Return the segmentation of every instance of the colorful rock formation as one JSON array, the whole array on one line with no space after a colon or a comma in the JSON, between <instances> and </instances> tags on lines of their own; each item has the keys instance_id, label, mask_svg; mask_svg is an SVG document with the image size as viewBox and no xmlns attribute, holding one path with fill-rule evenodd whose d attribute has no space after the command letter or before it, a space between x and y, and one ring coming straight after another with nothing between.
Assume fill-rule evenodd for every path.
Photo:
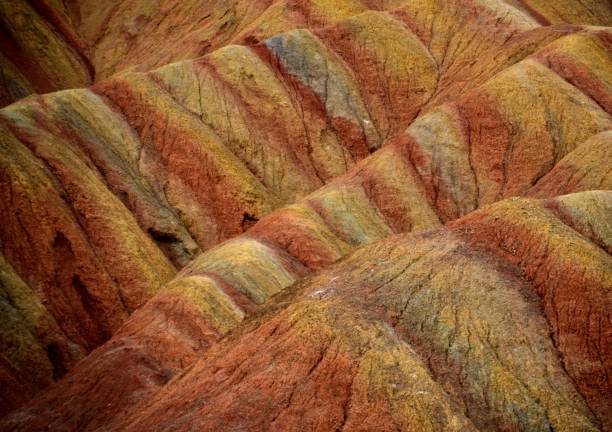
<instances>
[{"instance_id":1,"label":"colorful rock formation","mask_svg":"<svg viewBox=\"0 0 612 432\"><path fill-rule=\"evenodd\" d=\"M0 6L0 102L7 106L0 110L0 402L0 430L609 430L612 426L612 307L612 64L610 55L612 7L599 1L421 1L313 0L170 2L19 1Z\"/></svg>"}]
</instances>

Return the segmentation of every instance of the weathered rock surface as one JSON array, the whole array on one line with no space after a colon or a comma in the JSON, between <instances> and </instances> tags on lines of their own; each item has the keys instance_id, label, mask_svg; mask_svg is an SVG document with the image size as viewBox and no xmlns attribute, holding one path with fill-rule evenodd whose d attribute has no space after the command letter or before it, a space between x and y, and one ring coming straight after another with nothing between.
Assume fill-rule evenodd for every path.
<instances>
[{"instance_id":1,"label":"weathered rock surface","mask_svg":"<svg viewBox=\"0 0 612 432\"><path fill-rule=\"evenodd\" d=\"M241 320L240 310L230 307L228 290L209 276L184 275L134 315L112 340L79 364L68 376L30 406L4 419L5 427L37 428L49 424L55 429L94 428L146 430L239 428L250 430L354 429L390 428L444 430L457 428L513 430L596 430L602 422L607 425L610 387L604 377L611 372L609 320L612 260L602 247L612 241L609 223L612 195L604 191L579 193L546 200L510 199L469 214L445 227L422 234L397 236L361 249L328 269L294 285L215 345L209 344ZM578 313L585 313L583 318L563 320ZM568 268L576 276L568 283Z\"/></svg>"},{"instance_id":2,"label":"weathered rock surface","mask_svg":"<svg viewBox=\"0 0 612 432\"><path fill-rule=\"evenodd\" d=\"M3 3L0 15L2 42L0 46L0 104L5 105L33 93L78 87L125 70L149 70L176 61L196 58L229 44L253 44L277 34L298 28L321 28L369 11L398 11L417 35L444 50L443 60L452 62L457 48L470 50L461 54L476 57L491 35L483 34L481 27L493 24L497 18L510 33L500 33L494 38L510 36L514 31L551 25L574 24L609 26L612 22L612 6L603 0L565 0L553 3L540 0L455 0L448 2L433 0L415 2L404 0L344 0L332 2L324 0L204 0L171 1L130 0L124 1L110 0L103 2L84 0L66 2L53 0L17 0ZM467 24L474 18L480 20L476 26ZM387 37L393 32L393 28L386 28ZM372 31L366 27L360 31Z\"/></svg>"},{"instance_id":3,"label":"weathered rock surface","mask_svg":"<svg viewBox=\"0 0 612 432\"><path fill-rule=\"evenodd\" d=\"M608 192L589 192L542 201L511 199L477 211L441 229L424 234L396 236L363 248L325 271L294 286L209 351L198 362L137 408L124 424L127 429L189 427L212 429L219 427L290 430L345 427L351 429L421 429L442 430L465 428L512 430L595 430L599 421L609 422L610 386L605 377L611 369L609 316L612 260L597 243L556 217L556 207L573 208L573 225L594 223L594 229L609 242L612 195ZM569 268L575 276L567 283ZM517 228L525 232L516 237Z\"/></svg>"},{"instance_id":4,"label":"weathered rock surface","mask_svg":"<svg viewBox=\"0 0 612 432\"><path fill-rule=\"evenodd\" d=\"M478 1L307 1L105 2L19 1L0 6L0 104L25 98L0 110L0 348L0 416L25 405L0 421L0 430L458 430L607 430L612 428L611 346L612 231L612 67L610 53L612 10L604 1Z\"/></svg>"}]
</instances>

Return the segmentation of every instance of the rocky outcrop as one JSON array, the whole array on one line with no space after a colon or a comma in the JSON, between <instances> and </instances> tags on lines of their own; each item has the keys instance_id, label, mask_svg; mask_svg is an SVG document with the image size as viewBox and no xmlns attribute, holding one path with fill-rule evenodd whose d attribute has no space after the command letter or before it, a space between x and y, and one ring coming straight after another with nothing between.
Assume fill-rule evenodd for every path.
<instances>
[{"instance_id":1,"label":"rocky outcrop","mask_svg":"<svg viewBox=\"0 0 612 432\"><path fill-rule=\"evenodd\" d=\"M32 93L79 87L94 81L107 78L118 72L135 69L145 71L181 60L197 58L229 44L252 45L278 34L299 28L323 28L369 11L393 11L404 18L403 22L423 40L428 39L442 67L449 66L461 75L472 66L468 60L453 66L457 54L477 59L483 48L494 39L500 41L517 32L549 25L576 24L607 26L612 22L612 9L606 2L569 0L557 6L538 0L497 0L490 2L467 0L411 2L404 0L344 0L331 3L324 0L269 0L254 2L243 0L174 1L155 2L135 0L98 2L89 0L66 2L50 0L20 0L5 4L0 11L2 26L0 104L5 105ZM337 36L355 26L366 32L379 27L363 26L358 21L331 32ZM391 36L398 48L393 27L385 24L383 38ZM504 28L492 37L482 28L490 26ZM455 80L455 85L466 85L466 81ZM398 105L396 109L411 109ZM424 98L426 89L420 89Z\"/></svg>"},{"instance_id":2,"label":"rocky outcrop","mask_svg":"<svg viewBox=\"0 0 612 432\"><path fill-rule=\"evenodd\" d=\"M612 427L610 392L610 193L611 104L610 31L605 26L611 11L599 3L565 1L558 9L537 1L323 1L314 1L228 2L110 2L99 8L92 2L20 1L2 10L2 32L16 32L2 47L3 100L10 102L31 93L66 87L87 87L31 96L0 110L0 305L4 319L0 335L1 415L29 402L0 422L1 430L279 429L588 430ZM54 72L69 80L78 63L89 72L81 82L54 82ZM34 39L20 29L21 16L31 16ZM24 61L5 52L23 43ZM58 67L40 68L59 57ZM35 46L52 37L43 51Z\"/></svg>"},{"instance_id":3,"label":"rocky outcrop","mask_svg":"<svg viewBox=\"0 0 612 432\"><path fill-rule=\"evenodd\" d=\"M302 281L206 353L203 358L128 416L126 429L164 428L172 422L186 428L240 427L249 430L265 428L288 430L306 428L385 428L446 430L456 428L537 430L550 428L596 430L599 421L607 422L609 383L604 379L610 368L609 358L610 258L598 245L557 218L549 208L555 204L586 208L583 220L576 212L576 223L595 222L594 230L610 232L600 221L610 220L610 193L590 192L547 201L511 199L471 214L445 228L425 234L393 237L366 247L322 273ZM518 238L510 221L531 231ZM576 312L587 314L582 318L559 321L559 316L574 316ZM572 267L576 285L566 283L568 268ZM252 415L246 414L241 400L251 400ZM589 286L589 294L574 290L571 286ZM573 370L572 363L581 365L582 371ZM593 286L586 280L597 275Z\"/></svg>"},{"instance_id":4,"label":"rocky outcrop","mask_svg":"<svg viewBox=\"0 0 612 432\"><path fill-rule=\"evenodd\" d=\"M28 408L5 419L5 426L21 424L31 428L50 423L56 429L91 428L164 430L171 427L212 429L225 428L298 430L305 428L386 428L446 430L454 428L532 430L555 428L594 430L607 419L609 384L599 378L609 372L609 323L610 257L598 244L609 243L610 192L588 192L547 200L512 199L492 205L429 233L395 236L363 248L323 272L297 283L209 349L207 342L182 355L185 362L200 358L182 373L173 375L178 363L167 351L149 352L163 368L142 369L150 357L132 359L137 348L160 343L160 333L134 334L134 325L158 317L149 329L173 326L179 335L172 343L172 355L179 355L188 335L200 342L216 339L209 327L197 327L198 337L184 324L202 322L191 316L183 301L180 314L162 315L177 288L182 299L191 298L192 308L204 301L207 308L196 313L224 332L241 316L224 302L230 297L209 297L214 282L209 276L183 275L170 289L137 312L123 329L106 345L92 354L58 385ZM133 379L122 381L122 389L109 398L79 397L89 405L75 408L59 395L94 385L85 376L105 376L92 387L101 392L110 370L95 369L103 362L110 362L119 346L128 354L113 357L139 365L132 377L156 376L141 386L119 405L112 404ZM99 409L110 400L115 417L74 417L74 413ZM589 286L589 295L570 289L575 283L567 284L567 267L575 270L577 286ZM584 319L559 321L559 316L567 316L567 306L587 314ZM590 232L576 231L591 223ZM524 236L516 237L516 229L525 229ZM559 220L560 211L573 217ZM241 400L250 400L246 409Z\"/></svg>"},{"instance_id":5,"label":"rocky outcrop","mask_svg":"<svg viewBox=\"0 0 612 432\"><path fill-rule=\"evenodd\" d=\"M398 232L431 230L446 222L468 214L475 209L517 193L555 197L556 190L549 195L538 184L562 169L568 158L599 151L604 155L609 145L606 129L610 128L609 115L578 90L532 59L527 59L456 100L424 114L381 150L356 165L350 172L295 204L278 210L261 220L245 234L228 241L198 257L166 288L129 320L113 339L91 355L65 380L46 395L43 404L48 404L52 421L68 426L74 422L95 425L108 424L108 417L132 402L134 397L143 398L164 384L165 380L129 380L118 377L125 372L116 364L126 361L123 352L131 352L134 377L164 372L168 380L196 358L194 352L201 353L260 304L312 271L324 267L358 247ZM498 108L523 99L532 107L534 115L538 104L545 107L545 114L528 118L517 112ZM113 397L114 402L103 409L94 394L107 385L109 394L118 378L124 383L123 391ZM84 405L66 405L64 415L56 407L63 394L80 394ZM589 170L582 180L587 189L602 181L598 170ZM539 140L506 132L510 127L527 131L526 124L538 134ZM86 384L92 370L109 380L106 385L96 381L96 388ZM586 125L576 134L562 115L574 111L571 121ZM549 137L551 148L548 158L541 151L545 137ZM85 421L82 414L94 410L105 414ZM479 146L485 146L488 158L476 157ZM556 94L555 104L547 103L546 92ZM193 315L202 326L193 336ZM185 353L178 348L183 342L193 348ZM471 135L486 129L490 135ZM513 150L524 159L513 160ZM169 321L176 323L168 327L161 324ZM506 91L493 92L498 86Z\"/></svg>"}]
</instances>

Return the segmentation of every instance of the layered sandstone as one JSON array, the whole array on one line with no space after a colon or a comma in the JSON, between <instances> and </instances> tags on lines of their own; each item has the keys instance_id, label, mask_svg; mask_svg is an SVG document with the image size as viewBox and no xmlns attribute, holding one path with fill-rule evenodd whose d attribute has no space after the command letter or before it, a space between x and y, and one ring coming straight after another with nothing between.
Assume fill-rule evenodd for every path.
<instances>
[{"instance_id":1,"label":"layered sandstone","mask_svg":"<svg viewBox=\"0 0 612 432\"><path fill-rule=\"evenodd\" d=\"M610 325L612 185L612 67L610 52L612 9L602 2L476 1L248 1L70 3L20 0L0 7L1 104L25 98L0 110L0 300L3 322L0 334L0 415L23 406L0 421L1 430L188 430L192 429L291 430L592 430L612 428Z\"/></svg>"}]
</instances>

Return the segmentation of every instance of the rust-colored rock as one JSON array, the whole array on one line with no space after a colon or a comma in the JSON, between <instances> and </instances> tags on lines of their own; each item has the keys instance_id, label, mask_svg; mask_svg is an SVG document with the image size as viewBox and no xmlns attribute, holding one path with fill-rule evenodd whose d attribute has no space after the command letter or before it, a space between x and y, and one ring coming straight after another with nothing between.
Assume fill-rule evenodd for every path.
<instances>
[{"instance_id":1,"label":"rust-colored rock","mask_svg":"<svg viewBox=\"0 0 612 432\"><path fill-rule=\"evenodd\" d=\"M320 0L116 2L21 0L0 5L0 270L0 430L609 430L612 426L611 226L612 66L610 59L612 9L598 1L478 0Z\"/></svg>"}]
</instances>

